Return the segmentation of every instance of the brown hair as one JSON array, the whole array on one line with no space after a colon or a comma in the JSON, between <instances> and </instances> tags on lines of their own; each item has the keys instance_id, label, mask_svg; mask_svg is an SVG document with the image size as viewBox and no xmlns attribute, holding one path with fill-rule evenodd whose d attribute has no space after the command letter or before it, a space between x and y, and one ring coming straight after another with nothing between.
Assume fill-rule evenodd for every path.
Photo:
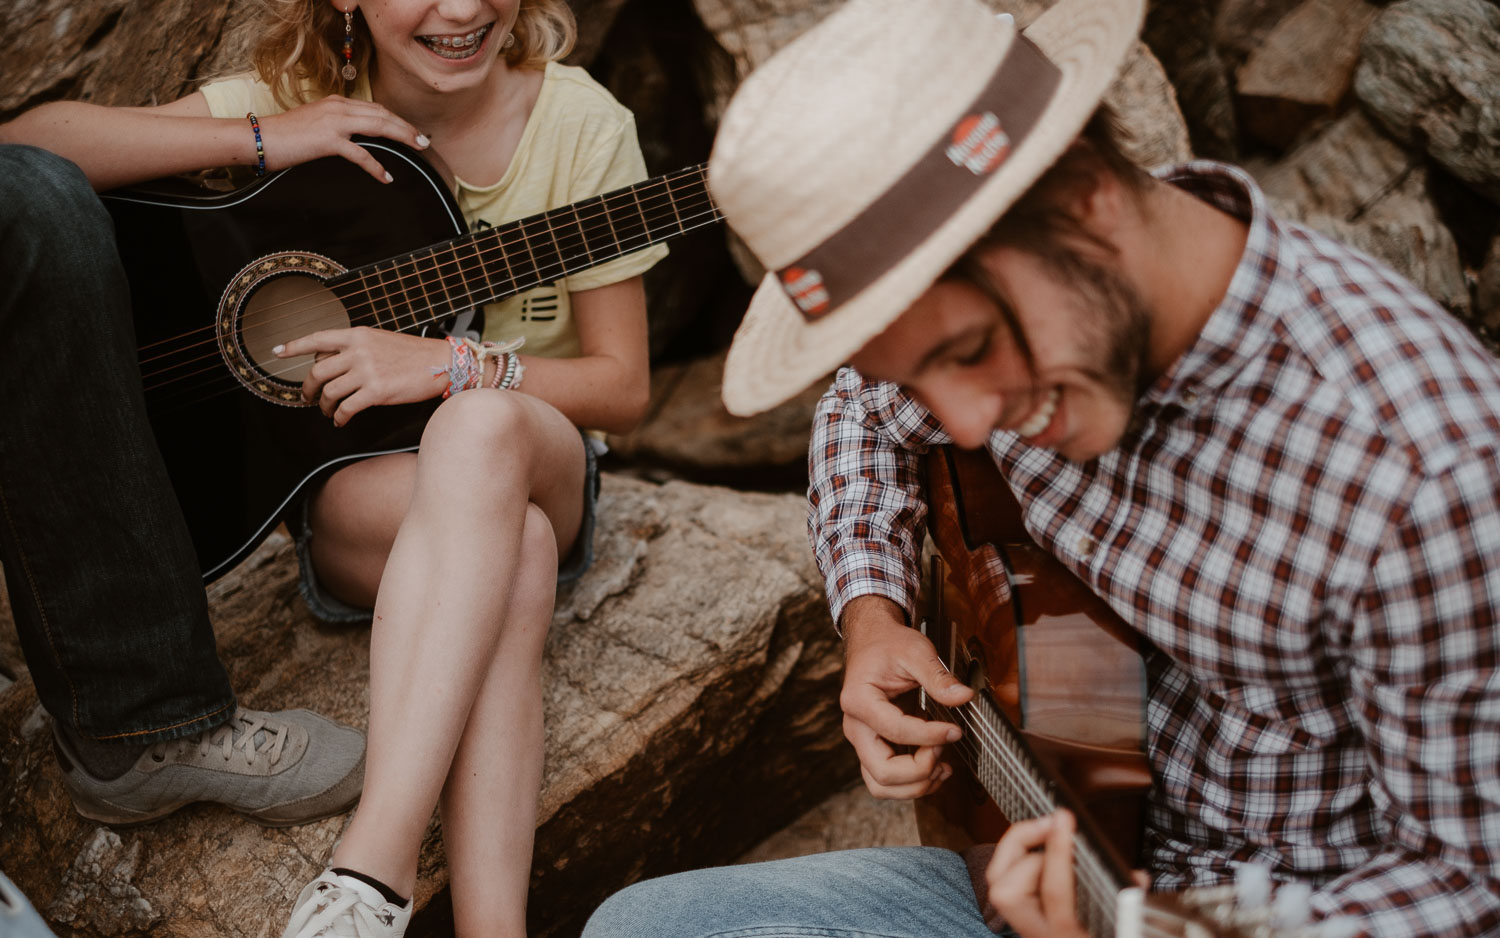
<instances>
[{"instance_id":1,"label":"brown hair","mask_svg":"<svg viewBox=\"0 0 1500 938\"><path fill-rule=\"evenodd\" d=\"M327 95L343 93L346 85L340 74L343 64L344 16L326 0L259 0L266 16L251 19L243 27L250 36L250 60L259 78L271 88L277 102L287 108ZM513 31L516 42L503 53L511 67L539 68L568 54L577 38L576 20L565 0L521 0ZM362 73L368 68L372 51L362 13L355 11L354 20L353 64Z\"/></svg>"},{"instance_id":2,"label":"brown hair","mask_svg":"<svg viewBox=\"0 0 1500 938\"><path fill-rule=\"evenodd\" d=\"M1153 178L1126 155L1121 142L1128 134L1108 105L1100 104L1075 142L989 229L957 259L939 279L961 281L978 290L998 308L1026 362L1033 362L1033 353L1019 323L1013 303L982 262L981 257L999 246L1031 253L1065 279L1097 286L1097 266L1080 256L1078 248L1081 243L1112 253L1112 247L1087 229L1067 208L1081 195L1093 189L1103 172L1120 182L1128 195L1139 197L1151 183Z\"/></svg>"}]
</instances>

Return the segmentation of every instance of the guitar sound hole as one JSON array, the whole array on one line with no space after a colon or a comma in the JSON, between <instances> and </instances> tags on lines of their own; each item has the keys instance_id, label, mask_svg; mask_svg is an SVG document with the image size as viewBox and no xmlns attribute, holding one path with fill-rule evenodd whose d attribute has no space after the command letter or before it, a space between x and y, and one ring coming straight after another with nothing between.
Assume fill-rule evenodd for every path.
<instances>
[{"instance_id":1,"label":"guitar sound hole","mask_svg":"<svg viewBox=\"0 0 1500 938\"><path fill-rule=\"evenodd\" d=\"M321 330L348 328L351 323L343 304L321 280L311 275L292 273L275 277L260 284L245 302L239 320L241 341L250 360L265 374L292 384L301 384L314 361L311 355L279 360L270 350L276 346Z\"/></svg>"}]
</instances>

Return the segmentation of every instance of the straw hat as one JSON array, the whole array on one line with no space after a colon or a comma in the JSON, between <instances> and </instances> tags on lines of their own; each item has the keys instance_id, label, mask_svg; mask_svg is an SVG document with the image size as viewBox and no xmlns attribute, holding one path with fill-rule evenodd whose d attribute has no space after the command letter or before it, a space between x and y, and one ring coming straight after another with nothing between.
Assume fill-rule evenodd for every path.
<instances>
[{"instance_id":1,"label":"straw hat","mask_svg":"<svg viewBox=\"0 0 1500 938\"><path fill-rule=\"evenodd\" d=\"M730 412L746 416L775 406L833 370L896 319L1056 160L1083 128L1134 44L1143 14L1143 0L1060 0L1022 33L976 0L852 0L781 50L748 77L726 108L708 166L709 188L727 220L768 270L732 343L722 394Z\"/></svg>"}]
</instances>

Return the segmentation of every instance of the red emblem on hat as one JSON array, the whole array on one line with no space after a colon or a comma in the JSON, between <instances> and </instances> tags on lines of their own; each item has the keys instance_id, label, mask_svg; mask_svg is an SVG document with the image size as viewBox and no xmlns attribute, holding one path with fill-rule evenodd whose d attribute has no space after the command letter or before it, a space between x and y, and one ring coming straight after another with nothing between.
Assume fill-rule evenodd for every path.
<instances>
[{"instance_id":1,"label":"red emblem on hat","mask_svg":"<svg viewBox=\"0 0 1500 938\"><path fill-rule=\"evenodd\" d=\"M779 276L784 290L804 314L809 317L819 316L828 310L830 298L822 277L817 270L808 270L792 267L781 271Z\"/></svg>"},{"instance_id":2,"label":"red emblem on hat","mask_svg":"<svg viewBox=\"0 0 1500 938\"><path fill-rule=\"evenodd\" d=\"M946 155L957 166L967 169L975 175L985 175L994 171L1007 157L1010 151L1010 139L1003 129L997 116L992 112L968 115L958 123L952 134L952 144L946 149Z\"/></svg>"}]
</instances>

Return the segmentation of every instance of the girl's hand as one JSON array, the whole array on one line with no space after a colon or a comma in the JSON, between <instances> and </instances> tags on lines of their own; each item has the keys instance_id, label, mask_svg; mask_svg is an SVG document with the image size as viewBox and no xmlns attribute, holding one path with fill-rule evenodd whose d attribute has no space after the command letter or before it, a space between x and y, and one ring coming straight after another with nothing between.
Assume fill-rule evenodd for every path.
<instances>
[{"instance_id":1,"label":"girl's hand","mask_svg":"<svg viewBox=\"0 0 1500 938\"><path fill-rule=\"evenodd\" d=\"M371 154L350 140L353 135L384 137L423 149L429 145L428 139L409 123L381 105L337 96L328 96L281 113L259 118L267 170L281 169L326 156L342 156L364 169L380 182L390 182L390 175Z\"/></svg>"},{"instance_id":2,"label":"girl's hand","mask_svg":"<svg viewBox=\"0 0 1500 938\"><path fill-rule=\"evenodd\" d=\"M1073 868L1073 839L1076 823L1070 812L1060 810L1049 816L1010 825L996 847L986 873L989 902L1005 922L1023 938L1089 938L1076 919L1075 878Z\"/></svg>"},{"instance_id":3,"label":"girl's hand","mask_svg":"<svg viewBox=\"0 0 1500 938\"><path fill-rule=\"evenodd\" d=\"M303 399L317 402L321 410L339 427L367 407L423 401L441 395L448 385L446 370L450 356L449 345L443 340L418 337L363 326L317 332L285 343L274 351L282 359L303 355L317 356L303 384Z\"/></svg>"}]
</instances>

